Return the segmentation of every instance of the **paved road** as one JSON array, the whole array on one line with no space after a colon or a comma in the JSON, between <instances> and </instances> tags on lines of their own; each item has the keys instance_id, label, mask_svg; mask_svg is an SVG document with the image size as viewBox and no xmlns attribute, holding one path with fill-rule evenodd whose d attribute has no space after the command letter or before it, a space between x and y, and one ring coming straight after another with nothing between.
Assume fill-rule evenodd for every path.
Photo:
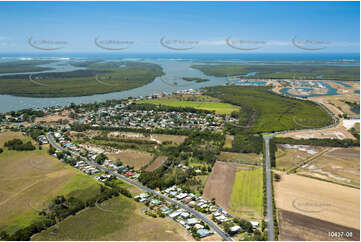
<instances>
[{"instance_id":1,"label":"paved road","mask_svg":"<svg viewBox=\"0 0 361 242\"><path fill-rule=\"evenodd\" d=\"M265 144L266 160L266 190L267 202L266 200L267 206L267 237L269 241L274 241L274 228L273 213L273 209L272 188L272 184L271 167L270 158L269 141L272 137L274 135L264 135Z\"/></svg>"},{"instance_id":2,"label":"paved road","mask_svg":"<svg viewBox=\"0 0 361 242\"><path fill-rule=\"evenodd\" d=\"M194 215L196 217L202 220L210 226L214 231L220 235L222 239L228 241L232 241L232 238L225 233L212 221L202 214L179 202L169 198L159 193L140 184L117 173L111 170L91 161L84 157L80 157L92 166L96 167L101 170L108 172L108 173L113 175L119 179L125 182L135 186L144 191L158 196L161 197L169 202L174 204L186 210L190 213ZM47 137L52 146L59 150L66 151L68 151L56 143L53 138L50 132L47 136ZM80 156L79 154L69 151L72 154L76 156Z\"/></svg>"}]
</instances>

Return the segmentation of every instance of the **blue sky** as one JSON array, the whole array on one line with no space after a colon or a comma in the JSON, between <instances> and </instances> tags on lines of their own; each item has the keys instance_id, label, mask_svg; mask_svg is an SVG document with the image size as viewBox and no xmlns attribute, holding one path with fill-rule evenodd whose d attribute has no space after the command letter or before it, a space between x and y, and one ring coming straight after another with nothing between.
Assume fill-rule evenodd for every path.
<instances>
[{"instance_id":1,"label":"blue sky","mask_svg":"<svg viewBox=\"0 0 361 242\"><path fill-rule=\"evenodd\" d=\"M240 52L255 53L304 53L310 50L298 48L290 42L293 38L301 46L313 49L321 48L318 52L360 53L360 7L359 2L161 2L64 2L60 3L40 2L0 2L0 53L33 52L45 51L29 46L29 37L35 46L48 47L62 47L57 52L107 52L111 51L96 46L94 42L96 37L101 46L111 48L128 48L113 52L142 53L184 52L195 53L236 53ZM177 50L162 46L159 40L163 37L164 46L179 48ZM183 47L189 50L178 50ZM230 45L226 44L227 37Z\"/></svg>"}]
</instances>

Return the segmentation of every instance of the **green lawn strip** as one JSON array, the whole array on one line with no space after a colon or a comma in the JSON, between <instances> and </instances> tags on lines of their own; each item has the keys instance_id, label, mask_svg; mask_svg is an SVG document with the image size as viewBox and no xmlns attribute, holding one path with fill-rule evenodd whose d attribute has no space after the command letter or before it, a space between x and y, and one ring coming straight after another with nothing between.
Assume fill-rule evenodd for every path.
<instances>
[{"instance_id":1,"label":"green lawn strip","mask_svg":"<svg viewBox=\"0 0 361 242\"><path fill-rule=\"evenodd\" d=\"M262 196L262 168L254 168L256 169L239 170L236 174L231 197L229 205L230 205L230 210L236 211L245 210L247 211L254 210L260 218L262 214L263 201Z\"/></svg>"},{"instance_id":2,"label":"green lawn strip","mask_svg":"<svg viewBox=\"0 0 361 242\"><path fill-rule=\"evenodd\" d=\"M144 101L137 101L138 104L147 103L157 105L161 105L175 107L188 107L205 110L214 111L217 113L224 114L229 114L233 112L234 111L239 111L240 107L225 103L209 102L202 102L182 101L178 101L158 100L146 100Z\"/></svg>"}]
</instances>

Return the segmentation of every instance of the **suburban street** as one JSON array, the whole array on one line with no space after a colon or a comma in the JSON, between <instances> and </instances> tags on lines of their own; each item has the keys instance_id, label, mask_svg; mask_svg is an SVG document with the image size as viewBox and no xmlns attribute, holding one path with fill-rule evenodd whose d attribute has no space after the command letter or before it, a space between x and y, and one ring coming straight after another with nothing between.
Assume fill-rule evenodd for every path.
<instances>
[{"instance_id":1,"label":"suburban street","mask_svg":"<svg viewBox=\"0 0 361 242\"><path fill-rule=\"evenodd\" d=\"M266 180L267 208L267 238L270 242L274 240L274 228L273 213L273 209L272 188L272 184L271 165L270 160L269 141L273 135L264 135L265 144L266 160Z\"/></svg>"},{"instance_id":2,"label":"suburban street","mask_svg":"<svg viewBox=\"0 0 361 242\"><path fill-rule=\"evenodd\" d=\"M187 206L179 202L169 198L159 193L140 184L117 173L85 158L74 152L69 151L65 149L59 145L54 141L53 136L49 133L48 132L47 137L51 145L58 150L70 152L71 154L75 156L79 156L90 165L95 167L101 170L105 171L123 181L129 184L133 185L137 187L145 192L151 193L160 197L161 197L167 201L176 205L186 210L209 225L216 233L220 235L222 239L228 241L232 241L232 238L225 233L212 221L202 214ZM273 224L273 219L272 221L272 226Z\"/></svg>"}]
</instances>

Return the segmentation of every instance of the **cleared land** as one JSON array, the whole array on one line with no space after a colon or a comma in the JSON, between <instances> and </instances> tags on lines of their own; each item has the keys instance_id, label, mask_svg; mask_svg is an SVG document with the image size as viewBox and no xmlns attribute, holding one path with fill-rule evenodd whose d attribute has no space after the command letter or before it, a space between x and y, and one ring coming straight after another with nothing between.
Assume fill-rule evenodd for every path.
<instances>
[{"instance_id":1,"label":"cleared land","mask_svg":"<svg viewBox=\"0 0 361 242\"><path fill-rule=\"evenodd\" d=\"M278 215L279 215L279 219L280 235L279 239L283 241L308 241L312 240L320 241L348 240L357 241L360 239L360 232L359 230L339 225L307 216L301 214L288 211L280 209ZM343 232L344 234L343 238L335 238L329 237L329 232ZM348 238L346 236L346 232L352 232L352 237Z\"/></svg>"},{"instance_id":2,"label":"cleared land","mask_svg":"<svg viewBox=\"0 0 361 242\"><path fill-rule=\"evenodd\" d=\"M276 159L276 168L282 170L287 170L312 157L317 155L320 152L326 148L313 146L303 145L294 145L282 144L278 144L277 146Z\"/></svg>"},{"instance_id":3,"label":"cleared land","mask_svg":"<svg viewBox=\"0 0 361 242\"><path fill-rule=\"evenodd\" d=\"M156 170L158 168L167 160L167 157L165 156L160 156L156 158L156 159L144 170L148 172L151 171Z\"/></svg>"},{"instance_id":4,"label":"cleared land","mask_svg":"<svg viewBox=\"0 0 361 242\"><path fill-rule=\"evenodd\" d=\"M154 155L150 153L146 152L128 149L124 150L120 150L119 153L115 154L108 154L109 158L115 160L119 159L121 161L126 165L133 166L134 168L138 170L142 168L144 166L151 162L154 157Z\"/></svg>"},{"instance_id":5,"label":"cleared land","mask_svg":"<svg viewBox=\"0 0 361 242\"><path fill-rule=\"evenodd\" d=\"M360 187L360 147L354 147L352 148L333 148L327 152L313 160L309 165L298 170L299 173L305 174L321 178L332 181L354 185Z\"/></svg>"},{"instance_id":6,"label":"cleared land","mask_svg":"<svg viewBox=\"0 0 361 242\"><path fill-rule=\"evenodd\" d=\"M250 217L261 218L263 209L263 171L261 167L244 167L237 171L234 181L231 198L229 204L229 210L230 212L244 217L245 215Z\"/></svg>"},{"instance_id":7,"label":"cleared land","mask_svg":"<svg viewBox=\"0 0 361 242\"><path fill-rule=\"evenodd\" d=\"M203 198L210 200L215 197L217 203L224 209L228 209L228 205L231 197L234 180L238 165L233 163L217 161L213 167L212 171L210 175L207 180L205 187L203 191Z\"/></svg>"},{"instance_id":8,"label":"cleared land","mask_svg":"<svg viewBox=\"0 0 361 242\"><path fill-rule=\"evenodd\" d=\"M146 207L143 204L137 203L133 200L120 195L119 197L113 198L98 205L100 208L96 207L92 207L84 210L77 214L59 223L58 226L54 226L34 236L31 240L53 240L62 241L67 240L78 241L110 240L121 241L136 241L149 240L154 241L161 240L165 241L169 240L173 241L178 240L192 240L192 237L186 233L185 229L180 225L168 218L153 218L145 215L140 211Z\"/></svg>"},{"instance_id":9,"label":"cleared land","mask_svg":"<svg viewBox=\"0 0 361 242\"><path fill-rule=\"evenodd\" d=\"M209 102L203 102L183 101L179 101L159 100L145 100L143 101L139 101L136 103L148 103L156 105L162 105L174 107L188 107L205 110L214 111L217 113L222 114L229 114L233 112L234 111L239 111L240 107L225 103Z\"/></svg>"},{"instance_id":10,"label":"cleared land","mask_svg":"<svg viewBox=\"0 0 361 242\"><path fill-rule=\"evenodd\" d=\"M186 136L174 135L161 134L157 134L145 135L141 133L129 132L121 132L116 131L112 132L109 132L107 135L108 138L116 139L123 140L121 139L134 140L139 140L154 141L158 143L169 142L173 144L177 144L178 145L184 142Z\"/></svg>"},{"instance_id":11,"label":"cleared land","mask_svg":"<svg viewBox=\"0 0 361 242\"><path fill-rule=\"evenodd\" d=\"M232 162L236 162L242 164L254 164L254 165L262 163L262 155L261 155L254 153L246 153L226 152L221 152L217 159L223 161Z\"/></svg>"},{"instance_id":12,"label":"cleared land","mask_svg":"<svg viewBox=\"0 0 361 242\"><path fill-rule=\"evenodd\" d=\"M329 222L356 229L360 229L360 190L314 179L301 176L295 174L289 175L282 174L280 182L274 182L276 207L280 209L289 211Z\"/></svg>"},{"instance_id":13,"label":"cleared land","mask_svg":"<svg viewBox=\"0 0 361 242\"><path fill-rule=\"evenodd\" d=\"M234 136L232 135L226 135L224 147L222 148L232 148L232 143L234 139Z\"/></svg>"},{"instance_id":14,"label":"cleared land","mask_svg":"<svg viewBox=\"0 0 361 242\"><path fill-rule=\"evenodd\" d=\"M17 230L25 227L34 221L39 219L38 210L47 206L48 202L58 195L73 196L83 200L90 198L100 190L96 180L61 162L47 153L47 149L31 151L9 151L5 148L3 153L0 154L0 231L5 230L11 234ZM2 147L4 141L17 137L24 139L21 133L7 132L0 134L0 147Z\"/></svg>"},{"instance_id":15,"label":"cleared land","mask_svg":"<svg viewBox=\"0 0 361 242\"><path fill-rule=\"evenodd\" d=\"M316 138L323 139L327 138L346 139L355 139L355 137L343 127L342 122L340 122L340 124L335 127L319 130L299 131L288 132L286 133L277 135L277 137L290 137L296 139L305 139Z\"/></svg>"}]
</instances>

